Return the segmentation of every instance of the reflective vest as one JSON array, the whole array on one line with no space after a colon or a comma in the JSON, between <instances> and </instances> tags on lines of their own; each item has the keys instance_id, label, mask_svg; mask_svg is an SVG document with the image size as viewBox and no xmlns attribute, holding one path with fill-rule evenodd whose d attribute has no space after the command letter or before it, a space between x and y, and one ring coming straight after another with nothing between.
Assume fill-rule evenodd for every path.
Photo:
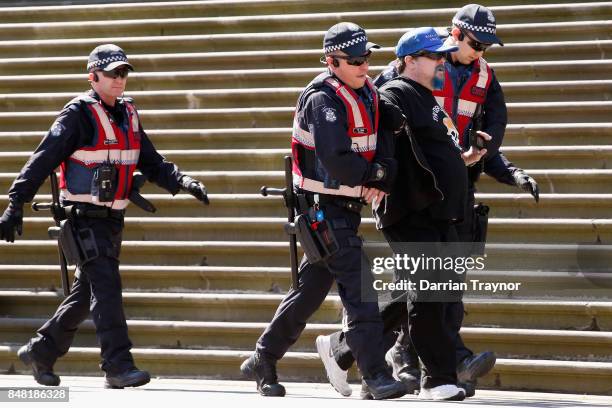
<instances>
[{"instance_id":1,"label":"reflective vest","mask_svg":"<svg viewBox=\"0 0 612 408\"><path fill-rule=\"evenodd\" d=\"M322 86L330 87L340 99L344 105L347 113L347 120L348 124L347 135L351 140L351 149L369 162L373 160L376 151L378 122L379 118L377 90L368 76L366 83L373 97L374 117L375 119L373 123L363 102L353 90L328 74L318 77L304 90L300 96L294 117L292 137L293 169L293 185L304 190L317 193L355 197L362 197L362 185L352 187L340 184L332 187L327 186L314 174L305 174L303 164L299 160L301 149L313 162L317 159L314 157L315 143L313 135L308 131L308 124L304 123L301 111L310 92Z\"/></svg>"},{"instance_id":2,"label":"reflective vest","mask_svg":"<svg viewBox=\"0 0 612 408\"><path fill-rule=\"evenodd\" d=\"M471 122L478 105L483 105L492 79L492 72L486 61L482 57L474 62L471 74L457 95L455 95L454 86L447 69L445 80L445 84L443 90L434 90L433 93L438 103L451 117L455 123L459 134L459 142L461 146L465 146L464 142L464 138Z\"/></svg>"},{"instance_id":3,"label":"reflective vest","mask_svg":"<svg viewBox=\"0 0 612 408\"><path fill-rule=\"evenodd\" d=\"M88 117L92 123L94 131L91 144L82 146L61 164L60 179L59 184L63 197L69 201L91 203L116 209L125 209L129 202L128 198L132 185L132 178L138 162L140 151L139 119L135 108L130 102L124 101L128 117L127 134L117 125L111 115L104 107L101 102L90 96L81 96L76 99L86 103ZM98 197L92 194L92 182L96 167L108 162L114 165L117 170L115 197L113 201L105 202L98 201Z\"/></svg>"}]
</instances>

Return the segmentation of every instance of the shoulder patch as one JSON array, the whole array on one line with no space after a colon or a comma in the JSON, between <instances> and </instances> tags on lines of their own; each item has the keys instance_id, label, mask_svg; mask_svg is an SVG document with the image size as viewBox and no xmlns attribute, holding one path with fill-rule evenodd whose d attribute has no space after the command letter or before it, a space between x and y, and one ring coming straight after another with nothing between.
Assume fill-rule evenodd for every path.
<instances>
[{"instance_id":1,"label":"shoulder patch","mask_svg":"<svg viewBox=\"0 0 612 408\"><path fill-rule=\"evenodd\" d=\"M332 123L335 122L336 122L337 118L336 111L334 108L326 107L327 108L323 108L322 111L325 115L325 120Z\"/></svg>"},{"instance_id":2,"label":"shoulder patch","mask_svg":"<svg viewBox=\"0 0 612 408\"><path fill-rule=\"evenodd\" d=\"M65 129L65 126L60 122L56 120L51 127L49 131L49 134L54 137L56 137L60 136Z\"/></svg>"}]
</instances>

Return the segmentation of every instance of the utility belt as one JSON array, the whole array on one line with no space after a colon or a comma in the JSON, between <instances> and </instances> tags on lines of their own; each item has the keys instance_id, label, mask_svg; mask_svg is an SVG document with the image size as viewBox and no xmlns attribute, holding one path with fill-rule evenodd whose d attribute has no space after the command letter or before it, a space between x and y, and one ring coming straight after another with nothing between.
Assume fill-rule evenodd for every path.
<instances>
[{"instance_id":1,"label":"utility belt","mask_svg":"<svg viewBox=\"0 0 612 408\"><path fill-rule=\"evenodd\" d=\"M303 250L306 257L311 264L324 263L337 253L340 249L340 245L335 235L332 222L326 218L325 209L325 205L333 205L350 211L359 214L363 208L363 204L355 199L323 194L317 194L306 192L300 192L295 194L296 198L296 209L298 214L294 222L285 224L285 231L289 234L295 234Z\"/></svg>"},{"instance_id":2,"label":"utility belt","mask_svg":"<svg viewBox=\"0 0 612 408\"><path fill-rule=\"evenodd\" d=\"M64 255L68 263L80 267L102 255L117 258L119 254L116 248L99 248L92 228L79 226L76 220L88 218L99 219L110 219L123 220L125 210L118 210L86 203L76 203L66 202L63 208L64 218L60 223L59 227L54 227L49 229L50 236L52 228L54 230Z\"/></svg>"}]
</instances>

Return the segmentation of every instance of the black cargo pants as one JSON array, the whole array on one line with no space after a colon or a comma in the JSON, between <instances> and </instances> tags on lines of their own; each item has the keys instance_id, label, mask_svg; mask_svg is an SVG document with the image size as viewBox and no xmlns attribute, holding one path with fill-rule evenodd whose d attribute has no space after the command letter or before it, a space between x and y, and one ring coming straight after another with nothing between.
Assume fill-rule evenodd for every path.
<instances>
[{"instance_id":1,"label":"black cargo pants","mask_svg":"<svg viewBox=\"0 0 612 408\"><path fill-rule=\"evenodd\" d=\"M280 304L272 320L257 342L256 350L267 357L276 360L280 359L297 340L305 327L307 321L323 302L335 279L339 294L347 314L347 324L345 328L346 342L352 351L362 375L367 378L385 369L384 356L382 344L382 324L379 312L376 293L373 287L373 278L369 269L369 264L362 249L362 242L357 233L361 218L359 214L332 204L323 205L326 219L330 220L341 249L324 264L311 265L304 256L299 269L299 289L291 288Z\"/></svg>"},{"instance_id":2,"label":"black cargo pants","mask_svg":"<svg viewBox=\"0 0 612 408\"><path fill-rule=\"evenodd\" d=\"M96 330L96 334L101 350L101 369L110 374L118 374L135 366L130 350L133 345L129 339L122 301L122 288L119 270L119 257L124 223L123 216L118 217L98 218L75 218L75 228L92 228L100 255L77 269L71 292L60 305L52 318L45 323L37 332L38 336L30 341L30 347L36 358L52 366L58 358L67 353L72 343L79 325L91 314Z\"/></svg>"}]
</instances>

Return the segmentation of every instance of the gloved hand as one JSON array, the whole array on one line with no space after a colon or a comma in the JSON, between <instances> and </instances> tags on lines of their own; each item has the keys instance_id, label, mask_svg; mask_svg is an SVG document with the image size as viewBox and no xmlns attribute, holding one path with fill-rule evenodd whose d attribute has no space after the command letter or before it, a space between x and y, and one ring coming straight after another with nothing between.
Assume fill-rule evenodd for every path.
<instances>
[{"instance_id":1,"label":"gloved hand","mask_svg":"<svg viewBox=\"0 0 612 408\"><path fill-rule=\"evenodd\" d=\"M209 205L209 201L206 188L203 183L190 177L186 175L183 175L180 180L181 185L184 190L193 196L197 199L201 201L206 205Z\"/></svg>"},{"instance_id":2,"label":"gloved hand","mask_svg":"<svg viewBox=\"0 0 612 408\"><path fill-rule=\"evenodd\" d=\"M516 170L513 174L517 187L519 187L523 190L531 194L537 203L539 200L539 190L537 182L530 176L522 170Z\"/></svg>"},{"instance_id":3,"label":"gloved hand","mask_svg":"<svg viewBox=\"0 0 612 408\"><path fill-rule=\"evenodd\" d=\"M14 202L11 201L0 219L0 240L4 239L8 242L14 242L15 238L15 231L20 236L22 235L23 221L23 204Z\"/></svg>"}]
</instances>

